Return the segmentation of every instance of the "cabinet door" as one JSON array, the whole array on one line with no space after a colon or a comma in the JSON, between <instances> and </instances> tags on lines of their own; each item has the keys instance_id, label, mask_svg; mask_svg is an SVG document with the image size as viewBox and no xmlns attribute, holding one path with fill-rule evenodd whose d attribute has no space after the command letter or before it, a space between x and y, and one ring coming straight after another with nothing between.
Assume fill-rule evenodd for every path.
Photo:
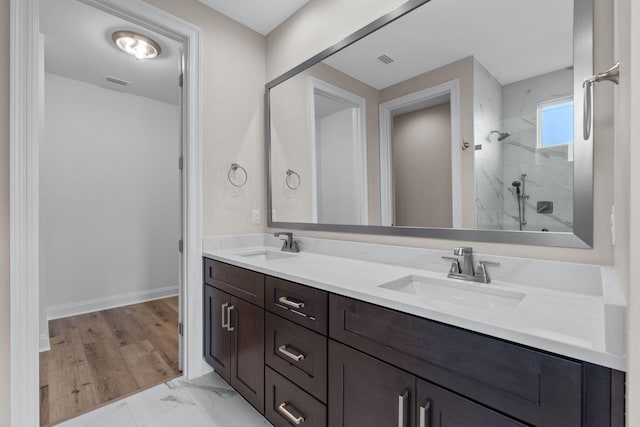
<instances>
[{"instance_id":1,"label":"cabinet door","mask_svg":"<svg viewBox=\"0 0 640 427\"><path fill-rule=\"evenodd\" d=\"M525 425L483 406L473 402L439 387L431 383L418 379L417 386L416 418L418 427L526 427Z\"/></svg>"},{"instance_id":2,"label":"cabinet door","mask_svg":"<svg viewBox=\"0 0 640 427\"><path fill-rule=\"evenodd\" d=\"M415 377L399 369L345 346L329 340L329 426L334 427L371 427L375 426L394 427L409 427L414 425Z\"/></svg>"},{"instance_id":3,"label":"cabinet door","mask_svg":"<svg viewBox=\"0 0 640 427\"><path fill-rule=\"evenodd\" d=\"M230 384L248 401L259 411L264 414L264 309L232 296L230 300L230 311L231 323L233 331L231 343L231 375Z\"/></svg>"},{"instance_id":4,"label":"cabinet door","mask_svg":"<svg viewBox=\"0 0 640 427\"><path fill-rule=\"evenodd\" d=\"M231 332L222 325L228 323L228 314L227 309L230 302L230 296L223 292L205 284L204 289L204 323L205 327L204 354L205 360L214 368L215 372L229 382L231 373L230 354Z\"/></svg>"}]
</instances>

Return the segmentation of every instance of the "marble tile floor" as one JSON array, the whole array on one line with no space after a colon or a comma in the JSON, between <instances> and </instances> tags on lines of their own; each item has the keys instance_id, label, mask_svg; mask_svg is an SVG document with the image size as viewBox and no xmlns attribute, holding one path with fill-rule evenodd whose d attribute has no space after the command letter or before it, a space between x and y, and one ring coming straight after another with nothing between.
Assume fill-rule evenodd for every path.
<instances>
[{"instance_id":1,"label":"marble tile floor","mask_svg":"<svg viewBox=\"0 0 640 427\"><path fill-rule=\"evenodd\" d=\"M181 377L136 394L60 424L59 427L227 427L268 427L273 426L222 379L214 372L189 382Z\"/></svg>"}]
</instances>

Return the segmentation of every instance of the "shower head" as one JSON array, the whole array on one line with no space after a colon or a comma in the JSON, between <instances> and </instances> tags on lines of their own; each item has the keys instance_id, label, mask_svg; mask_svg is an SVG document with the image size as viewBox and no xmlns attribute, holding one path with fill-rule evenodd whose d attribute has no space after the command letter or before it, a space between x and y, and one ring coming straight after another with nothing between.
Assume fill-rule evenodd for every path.
<instances>
[{"instance_id":1,"label":"shower head","mask_svg":"<svg viewBox=\"0 0 640 427\"><path fill-rule=\"evenodd\" d=\"M511 134L507 132L502 132L495 130L494 130L490 132L489 136L490 136L495 133L496 134L498 134L498 139L496 140L500 142L511 136Z\"/></svg>"},{"instance_id":2,"label":"shower head","mask_svg":"<svg viewBox=\"0 0 640 427\"><path fill-rule=\"evenodd\" d=\"M521 186L521 182L519 181L513 181L512 184L513 187L518 188Z\"/></svg>"}]
</instances>

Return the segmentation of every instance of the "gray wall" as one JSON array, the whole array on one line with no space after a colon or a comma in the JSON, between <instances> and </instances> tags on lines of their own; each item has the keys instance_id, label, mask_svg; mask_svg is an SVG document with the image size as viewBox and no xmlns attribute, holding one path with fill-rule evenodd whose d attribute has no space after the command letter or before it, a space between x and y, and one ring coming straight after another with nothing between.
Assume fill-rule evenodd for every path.
<instances>
[{"instance_id":1,"label":"gray wall","mask_svg":"<svg viewBox=\"0 0 640 427\"><path fill-rule=\"evenodd\" d=\"M452 227L452 205L451 130L451 103L447 102L442 104L397 116L393 119L392 147L395 217L394 226L411 226L448 228Z\"/></svg>"}]
</instances>

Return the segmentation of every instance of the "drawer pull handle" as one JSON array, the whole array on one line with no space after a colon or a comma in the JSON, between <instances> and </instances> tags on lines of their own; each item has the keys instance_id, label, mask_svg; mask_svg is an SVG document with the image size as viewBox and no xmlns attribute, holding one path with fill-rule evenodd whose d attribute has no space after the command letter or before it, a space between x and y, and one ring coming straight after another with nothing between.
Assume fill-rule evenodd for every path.
<instances>
[{"instance_id":1,"label":"drawer pull handle","mask_svg":"<svg viewBox=\"0 0 640 427\"><path fill-rule=\"evenodd\" d=\"M227 307L227 318L228 316L227 330L230 331L230 332L235 330L234 327L231 326L231 310L235 309L235 306L231 305Z\"/></svg>"},{"instance_id":2,"label":"drawer pull handle","mask_svg":"<svg viewBox=\"0 0 640 427\"><path fill-rule=\"evenodd\" d=\"M408 420L407 416L408 410L408 394L409 394L408 390L404 390L398 397L398 427L408 427Z\"/></svg>"},{"instance_id":3,"label":"drawer pull handle","mask_svg":"<svg viewBox=\"0 0 640 427\"><path fill-rule=\"evenodd\" d=\"M295 350L291 348L288 349L286 345L283 345L278 348L278 351L286 356L291 359L297 362L301 361L305 359L305 355L302 353Z\"/></svg>"},{"instance_id":4,"label":"drawer pull handle","mask_svg":"<svg viewBox=\"0 0 640 427\"><path fill-rule=\"evenodd\" d=\"M229 304L227 303L225 303L221 305L221 328L229 330L228 329L228 324L225 320L226 314L226 308L227 308Z\"/></svg>"},{"instance_id":5,"label":"drawer pull handle","mask_svg":"<svg viewBox=\"0 0 640 427\"><path fill-rule=\"evenodd\" d=\"M431 402L427 400L424 404L419 407L419 427L427 427L427 420L429 420L429 426L430 424L430 418Z\"/></svg>"},{"instance_id":6,"label":"drawer pull handle","mask_svg":"<svg viewBox=\"0 0 640 427\"><path fill-rule=\"evenodd\" d=\"M278 412L280 413L294 425L300 425L304 423L305 419L303 415L295 416L295 415L291 413L289 409L287 409L287 403L283 403L278 406ZM298 411L294 409L296 408L290 407L294 410L293 411L297 413Z\"/></svg>"},{"instance_id":7,"label":"drawer pull handle","mask_svg":"<svg viewBox=\"0 0 640 427\"><path fill-rule=\"evenodd\" d=\"M282 296L277 300L281 303L293 308L298 309L304 308L305 306L304 302L299 302L291 300L284 296Z\"/></svg>"}]
</instances>

